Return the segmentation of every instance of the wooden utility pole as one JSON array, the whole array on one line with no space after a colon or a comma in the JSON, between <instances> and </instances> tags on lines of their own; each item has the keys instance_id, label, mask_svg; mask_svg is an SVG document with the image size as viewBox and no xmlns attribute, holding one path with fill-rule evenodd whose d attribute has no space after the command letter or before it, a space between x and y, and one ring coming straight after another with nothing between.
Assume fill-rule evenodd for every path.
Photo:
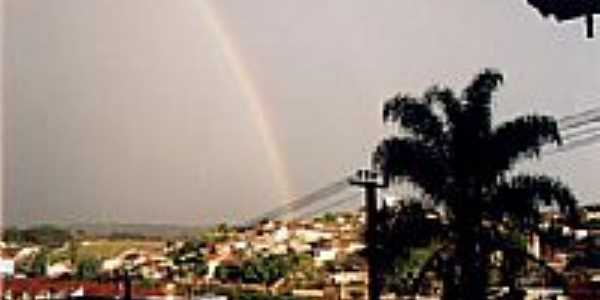
<instances>
[{"instance_id":1,"label":"wooden utility pole","mask_svg":"<svg viewBox=\"0 0 600 300\"><path fill-rule=\"evenodd\" d=\"M349 183L364 188L365 192L366 220L366 234L365 238L367 246L368 274L368 300L379 300L382 287L383 287L380 271L376 248L377 246L377 234L376 229L377 221L375 218L378 210L377 203L377 191L378 189L387 187L387 180L384 180L378 173L371 170L361 169L356 172L355 176L349 179Z\"/></svg>"},{"instance_id":2,"label":"wooden utility pole","mask_svg":"<svg viewBox=\"0 0 600 300\"><path fill-rule=\"evenodd\" d=\"M131 278L128 270L125 270L123 278L124 280L124 292L123 299L126 300L130 300L132 299L131 282Z\"/></svg>"}]
</instances>

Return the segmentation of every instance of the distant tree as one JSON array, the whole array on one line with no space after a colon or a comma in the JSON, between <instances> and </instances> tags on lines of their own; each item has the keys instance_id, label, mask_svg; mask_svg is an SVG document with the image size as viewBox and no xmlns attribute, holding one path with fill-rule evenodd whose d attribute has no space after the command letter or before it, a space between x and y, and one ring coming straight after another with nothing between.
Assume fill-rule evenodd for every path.
<instances>
[{"instance_id":1,"label":"distant tree","mask_svg":"<svg viewBox=\"0 0 600 300\"><path fill-rule=\"evenodd\" d=\"M255 264L245 264L242 268L241 272L242 274L242 280L247 283L257 283L261 282L261 274L259 274L259 270Z\"/></svg>"},{"instance_id":2,"label":"distant tree","mask_svg":"<svg viewBox=\"0 0 600 300\"><path fill-rule=\"evenodd\" d=\"M299 275L294 277L294 280L300 287L301 285L319 281L326 276L325 271L321 268L317 267L314 263L313 259L310 255L302 253L304 254L297 254L293 255L292 262L292 267L290 271L292 274Z\"/></svg>"},{"instance_id":3,"label":"distant tree","mask_svg":"<svg viewBox=\"0 0 600 300\"><path fill-rule=\"evenodd\" d=\"M217 225L216 230L219 233L223 234L227 234L231 231L231 227L226 223L225 222Z\"/></svg>"},{"instance_id":4,"label":"distant tree","mask_svg":"<svg viewBox=\"0 0 600 300\"><path fill-rule=\"evenodd\" d=\"M12 226L14 227L8 227L4 229L3 233L2 240L6 242L21 244L25 241L25 238L22 231L18 229L19 228Z\"/></svg>"},{"instance_id":5,"label":"distant tree","mask_svg":"<svg viewBox=\"0 0 600 300\"><path fill-rule=\"evenodd\" d=\"M381 142L374 154L374 163L389 179L407 179L419 187L437 204L444 203L449 215L451 238L456 247L454 255L456 259L458 283L446 282L444 291L446 299L479 300L486 298L488 249L484 241L490 235L484 221L500 222L508 217L523 226L535 225L539 218L538 205L556 203L568 216L576 216L576 200L568 188L556 179L541 175L512 175L509 171L520 160L539 156L543 145L561 142L557 124L553 117L534 115L523 116L495 127L492 124L492 97L494 92L503 81L503 76L497 71L488 69L477 75L459 97L452 90L435 86L429 89L420 98L401 94L387 101L383 109L383 120L399 124L399 134Z\"/></svg>"},{"instance_id":6,"label":"distant tree","mask_svg":"<svg viewBox=\"0 0 600 300\"><path fill-rule=\"evenodd\" d=\"M242 269L238 266L220 265L215 269L215 277L219 280L223 282L238 282L242 279L243 273Z\"/></svg>"},{"instance_id":7,"label":"distant tree","mask_svg":"<svg viewBox=\"0 0 600 300\"><path fill-rule=\"evenodd\" d=\"M98 279L99 275L99 271L101 267L102 262L96 258L91 257L89 258L85 258L78 262L76 269L76 278L80 280L93 280Z\"/></svg>"},{"instance_id":8,"label":"distant tree","mask_svg":"<svg viewBox=\"0 0 600 300\"><path fill-rule=\"evenodd\" d=\"M9 227L4 229L2 237L4 241L22 244L23 243L35 244L50 247L57 247L61 246L70 239L70 234L68 231L52 225L41 225L25 229L20 229L16 227Z\"/></svg>"},{"instance_id":9,"label":"distant tree","mask_svg":"<svg viewBox=\"0 0 600 300\"><path fill-rule=\"evenodd\" d=\"M46 276L47 272L48 258L48 251L46 248L42 248L35 256L31 265L30 274L34 277L39 277Z\"/></svg>"},{"instance_id":10,"label":"distant tree","mask_svg":"<svg viewBox=\"0 0 600 300\"><path fill-rule=\"evenodd\" d=\"M295 258L285 255L271 255L267 256L261 256L247 261L241 266L242 281L248 283L257 283L269 285L286 276L294 267Z\"/></svg>"},{"instance_id":11,"label":"distant tree","mask_svg":"<svg viewBox=\"0 0 600 300\"><path fill-rule=\"evenodd\" d=\"M213 230L202 233L200 240L201 240L207 243L212 244L223 242L227 240L228 236L228 235L220 231L216 230Z\"/></svg>"},{"instance_id":12,"label":"distant tree","mask_svg":"<svg viewBox=\"0 0 600 300\"><path fill-rule=\"evenodd\" d=\"M193 239L185 242L180 248L175 250L171 255L174 263L179 269L180 273L179 275L183 276L187 274L192 274L196 276L203 276L207 274L208 268L204 255L202 251L206 245L205 241Z\"/></svg>"},{"instance_id":13,"label":"distant tree","mask_svg":"<svg viewBox=\"0 0 600 300\"><path fill-rule=\"evenodd\" d=\"M331 223L335 222L337 218L336 215L330 212L326 212L322 217L321 220L326 223Z\"/></svg>"},{"instance_id":14,"label":"distant tree","mask_svg":"<svg viewBox=\"0 0 600 300\"><path fill-rule=\"evenodd\" d=\"M41 225L22 230L23 237L26 242L49 247L59 247L64 245L71 237L68 231L56 226L52 225Z\"/></svg>"},{"instance_id":15,"label":"distant tree","mask_svg":"<svg viewBox=\"0 0 600 300\"><path fill-rule=\"evenodd\" d=\"M143 289L151 289L157 287L157 281L153 280L155 279L145 278L141 278L139 283L140 285Z\"/></svg>"}]
</instances>

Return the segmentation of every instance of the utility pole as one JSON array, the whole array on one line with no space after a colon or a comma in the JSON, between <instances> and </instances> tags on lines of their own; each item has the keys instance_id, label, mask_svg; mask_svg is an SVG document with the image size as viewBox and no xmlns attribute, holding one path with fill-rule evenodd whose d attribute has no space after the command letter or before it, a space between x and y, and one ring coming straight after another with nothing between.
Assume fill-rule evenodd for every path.
<instances>
[{"instance_id":1,"label":"utility pole","mask_svg":"<svg viewBox=\"0 0 600 300\"><path fill-rule=\"evenodd\" d=\"M132 276L130 273L132 269L130 265L125 265L124 267L116 271L113 275L113 279L118 295L115 295L115 299L132 300Z\"/></svg>"},{"instance_id":2,"label":"utility pole","mask_svg":"<svg viewBox=\"0 0 600 300\"><path fill-rule=\"evenodd\" d=\"M132 299L131 282L131 278L129 272L129 270L125 269L123 278L124 282L124 292L123 299L126 300L130 300Z\"/></svg>"},{"instance_id":3,"label":"utility pole","mask_svg":"<svg viewBox=\"0 0 600 300\"><path fill-rule=\"evenodd\" d=\"M366 236L368 268L368 300L379 300L382 286L381 278L379 273L380 269L377 259L377 253L376 249L377 243L376 221L375 217L377 213L377 190L381 188L385 188L388 184L387 180L382 178L377 172L366 169L362 169L357 171L355 175L348 180L350 184L364 188L365 192L366 220Z\"/></svg>"}]
</instances>

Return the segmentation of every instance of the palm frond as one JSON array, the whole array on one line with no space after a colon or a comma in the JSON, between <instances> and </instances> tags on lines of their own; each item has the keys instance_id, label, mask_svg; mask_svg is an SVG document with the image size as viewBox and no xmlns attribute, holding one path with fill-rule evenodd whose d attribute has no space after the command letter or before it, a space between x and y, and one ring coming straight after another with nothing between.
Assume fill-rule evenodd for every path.
<instances>
[{"instance_id":1,"label":"palm frond","mask_svg":"<svg viewBox=\"0 0 600 300\"><path fill-rule=\"evenodd\" d=\"M500 213L508 213L524 224L534 221L539 217L539 212L538 208L541 206L549 206L556 204L561 211L572 221L576 221L577 217L576 203L576 199L570 189L557 179L543 175L519 175L506 180L501 181L492 193L490 200L490 206L488 212L501 218Z\"/></svg>"},{"instance_id":2,"label":"palm frond","mask_svg":"<svg viewBox=\"0 0 600 300\"><path fill-rule=\"evenodd\" d=\"M561 144L561 139L557 123L554 118L546 116L532 115L520 117L512 121L504 123L497 127L492 134L490 138L489 149L489 158L493 161L489 164L494 170L497 173L507 170L514 165L514 163L523 158L529 158L540 155L542 146L551 143Z\"/></svg>"},{"instance_id":3,"label":"palm frond","mask_svg":"<svg viewBox=\"0 0 600 300\"><path fill-rule=\"evenodd\" d=\"M472 105L485 105L490 103L492 94L503 82L504 79L502 74L498 71L493 69L488 68L483 71L476 76L469 86L465 89L465 93L464 97L467 102Z\"/></svg>"},{"instance_id":4,"label":"palm frond","mask_svg":"<svg viewBox=\"0 0 600 300\"><path fill-rule=\"evenodd\" d=\"M431 141L435 140L441 137L443 133L443 122L435 114L427 103L416 98L404 95L399 95L387 101L384 105L383 114L384 121L398 122L401 127L407 130L412 134L418 137Z\"/></svg>"},{"instance_id":5,"label":"palm frond","mask_svg":"<svg viewBox=\"0 0 600 300\"><path fill-rule=\"evenodd\" d=\"M391 178L405 178L419 186L435 200L440 200L448 181L451 177L448 172L447 159L445 153L441 152L439 148L428 144L414 138L404 138L392 137L381 142L373 154L373 164L377 169L381 170L386 177Z\"/></svg>"},{"instance_id":6,"label":"palm frond","mask_svg":"<svg viewBox=\"0 0 600 300\"><path fill-rule=\"evenodd\" d=\"M425 91L423 98L430 106L434 107L438 104L443 109L445 116L446 126L451 130L454 126L462 113L463 108L463 104L460 98L457 98L452 90L448 88L435 85Z\"/></svg>"},{"instance_id":7,"label":"palm frond","mask_svg":"<svg viewBox=\"0 0 600 300\"><path fill-rule=\"evenodd\" d=\"M467 104L466 114L465 116L469 123L472 130L476 130L478 134L487 134L491 128L491 114L492 94L499 86L503 81L503 75L497 71L492 69L486 69L478 75L464 91L464 97Z\"/></svg>"}]
</instances>

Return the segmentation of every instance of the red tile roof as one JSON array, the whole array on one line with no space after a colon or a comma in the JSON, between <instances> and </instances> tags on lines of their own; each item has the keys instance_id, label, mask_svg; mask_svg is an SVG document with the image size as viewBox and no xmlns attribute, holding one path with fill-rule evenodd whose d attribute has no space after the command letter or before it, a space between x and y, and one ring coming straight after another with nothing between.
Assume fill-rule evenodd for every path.
<instances>
[{"instance_id":1,"label":"red tile roof","mask_svg":"<svg viewBox=\"0 0 600 300\"><path fill-rule=\"evenodd\" d=\"M90 297L109 297L123 294L123 290L115 283L103 283L88 281L77 281L55 280L44 278L29 278L27 279L13 279L5 280L1 286L2 295L10 291L13 297L21 296L25 293L32 295L36 295L48 293L61 293L70 294L82 287L83 287L84 295ZM145 289L135 286L133 286L132 293L134 297L159 296L165 294L161 289Z\"/></svg>"}]
</instances>

